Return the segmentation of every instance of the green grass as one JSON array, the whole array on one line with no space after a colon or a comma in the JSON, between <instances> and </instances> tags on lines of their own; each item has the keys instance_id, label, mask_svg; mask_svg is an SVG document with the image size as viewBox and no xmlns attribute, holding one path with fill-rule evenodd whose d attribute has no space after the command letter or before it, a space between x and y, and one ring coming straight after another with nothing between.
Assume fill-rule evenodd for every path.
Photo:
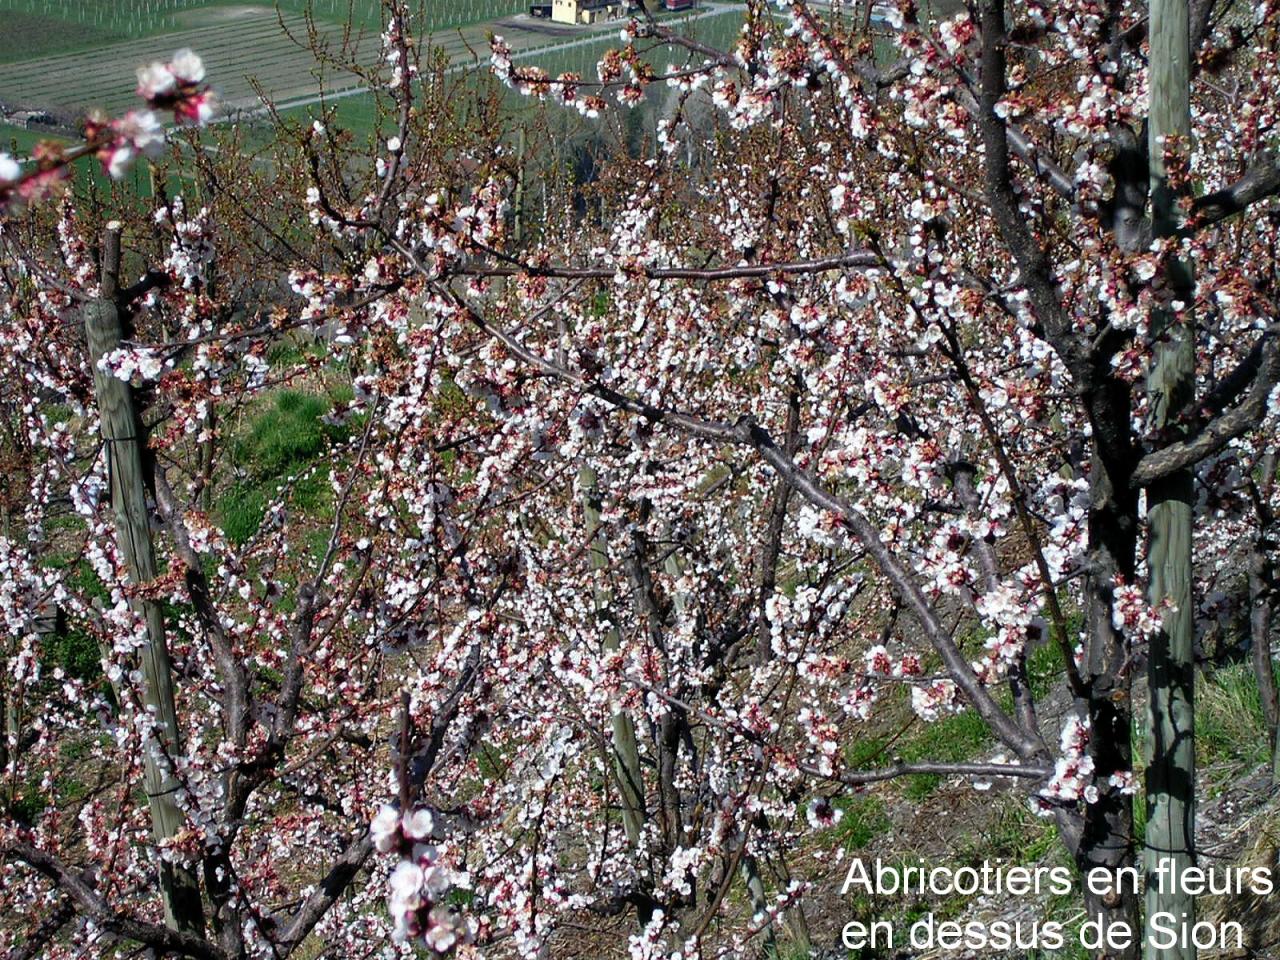
<instances>
[{"instance_id":1,"label":"green grass","mask_svg":"<svg viewBox=\"0 0 1280 960\"><path fill-rule=\"evenodd\" d=\"M764 955L770 960L809 960L813 955L810 947L794 941L786 941L778 944Z\"/></svg>"},{"instance_id":2,"label":"green grass","mask_svg":"<svg viewBox=\"0 0 1280 960\"><path fill-rule=\"evenodd\" d=\"M971 759L989 739L989 732L985 722L976 711L971 709L922 725L915 735L903 741L900 748L901 757L908 762L932 761L939 762L960 762ZM918 801L930 796L941 782L941 776L933 774L922 774L906 778L905 792L910 799Z\"/></svg>"},{"instance_id":3,"label":"green grass","mask_svg":"<svg viewBox=\"0 0 1280 960\"><path fill-rule=\"evenodd\" d=\"M284 390L275 395L271 409L259 415L237 444L236 461L245 464L261 477L276 477L290 468L314 457L325 448L327 431L321 420L330 405L325 398L292 390Z\"/></svg>"},{"instance_id":4,"label":"green grass","mask_svg":"<svg viewBox=\"0 0 1280 960\"><path fill-rule=\"evenodd\" d=\"M101 652L96 639L73 626L42 636L40 643L42 671L48 677L54 668L61 668L68 677L91 683L102 677ZM109 600L109 594L88 562L83 560L71 561L64 555L52 553L44 557L44 565L51 569L66 569L65 578L69 587L84 596L103 601Z\"/></svg>"},{"instance_id":5,"label":"green grass","mask_svg":"<svg viewBox=\"0 0 1280 960\"><path fill-rule=\"evenodd\" d=\"M55 634L43 639L42 648L45 669L51 666L61 667L68 677L91 682L102 676L101 653L97 641L92 637L78 630L69 630L60 635Z\"/></svg>"},{"instance_id":6,"label":"green grass","mask_svg":"<svg viewBox=\"0 0 1280 960\"><path fill-rule=\"evenodd\" d=\"M1056 680L1064 675L1065 671L1062 652L1057 644L1050 640L1036 647L1027 658L1027 670L1029 685L1034 697L1039 700L1048 694ZM1073 636L1071 629L1070 618L1068 618L1068 636Z\"/></svg>"},{"instance_id":7,"label":"green grass","mask_svg":"<svg viewBox=\"0 0 1280 960\"><path fill-rule=\"evenodd\" d=\"M384 10L379 0L43 0L0 0L0 16L6 24L0 35L0 64L14 68L0 73L0 97L10 104L29 105L73 115L93 104L117 113L133 105L133 70L137 63L161 56L179 46L189 45L204 57L210 78L227 105L244 107L256 94L245 75L253 75L281 103L315 94L315 59L284 36L276 16L283 16L295 37L307 38L301 16L312 14L323 43L338 44L347 25L354 27L362 62L375 60ZM423 0L410 4L413 34L432 34L458 58L474 48L486 60L486 34L492 22L527 9L527 0ZM372 128L372 109L365 98L366 103L344 107L353 125ZM35 73L23 70L28 62L51 56L63 58L45 64ZM534 42L555 42L558 38L548 36ZM84 53L84 62L67 62Z\"/></svg>"},{"instance_id":8,"label":"green grass","mask_svg":"<svg viewBox=\"0 0 1280 960\"><path fill-rule=\"evenodd\" d=\"M43 140L52 140L64 143L69 142L67 138L0 123L0 148L16 157L24 157L30 154L36 144Z\"/></svg>"},{"instance_id":9,"label":"green grass","mask_svg":"<svg viewBox=\"0 0 1280 960\"><path fill-rule=\"evenodd\" d=\"M220 502L218 510L219 525L232 543L240 545L246 542L260 526L268 502L266 493L257 486L250 484L241 484L232 488Z\"/></svg>"},{"instance_id":10,"label":"green grass","mask_svg":"<svg viewBox=\"0 0 1280 960\"><path fill-rule=\"evenodd\" d=\"M1061 850L1056 829L1052 821L1038 816L1030 810L1022 794L1012 795L992 795L991 800L992 817L980 830L962 836L955 846L954 858L958 863L979 867L983 861L1003 860L1023 864L1035 863L1055 850Z\"/></svg>"},{"instance_id":11,"label":"green grass","mask_svg":"<svg viewBox=\"0 0 1280 960\"><path fill-rule=\"evenodd\" d=\"M271 0L126 0L0 0L0 13L4 14L8 34L11 18L22 18L41 22L58 35L57 47L23 54L24 59L46 52L62 52L90 48L117 40L142 38L181 30L208 22L218 15L221 8L253 6L274 9L278 5ZM380 24L380 4L375 0L356 0L352 5L345 0L280 0L279 9L296 14L311 9L317 19L344 23L353 13L356 24L373 29ZM461 13L479 0L462 0L442 5ZM20 49L21 44L9 40L6 45Z\"/></svg>"},{"instance_id":12,"label":"green grass","mask_svg":"<svg viewBox=\"0 0 1280 960\"><path fill-rule=\"evenodd\" d=\"M1146 799L1143 791L1139 789L1132 798L1133 826L1132 830L1136 849L1141 849L1145 844L1145 837L1148 820L1148 815ZM1137 770L1134 775L1140 775Z\"/></svg>"},{"instance_id":13,"label":"green grass","mask_svg":"<svg viewBox=\"0 0 1280 960\"><path fill-rule=\"evenodd\" d=\"M258 529L268 505L277 495L278 488L291 477L294 481L290 501L309 516L322 518L330 493L326 471L309 469L330 449L332 443L345 436L345 430L325 424L322 419L331 406L328 397L283 389L271 398L266 409L253 418L233 445L234 462L243 472L243 478L221 498L218 510L219 524L233 543L242 544Z\"/></svg>"},{"instance_id":14,"label":"green grass","mask_svg":"<svg viewBox=\"0 0 1280 960\"><path fill-rule=\"evenodd\" d=\"M1270 759L1270 749L1255 675L1251 663L1241 662L1198 674L1196 680L1196 760L1198 770L1207 782L1205 792L1211 797ZM1145 717L1140 710L1133 719L1133 751L1135 759L1135 774L1141 784L1149 748L1145 727ZM1140 789L1133 799L1134 837L1139 847L1144 843L1148 812L1144 792Z\"/></svg>"},{"instance_id":15,"label":"green grass","mask_svg":"<svg viewBox=\"0 0 1280 960\"><path fill-rule=\"evenodd\" d=\"M872 767L879 763L883 763L884 757L890 746L888 738L880 736L861 737L849 746L846 753L848 765L851 769L860 770Z\"/></svg>"},{"instance_id":16,"label":"green grass","mask_svg":"<svg viewBox=\"0 0 1280 960\"><path fill-rule=\"evenodd\" d=\"M876 838L892 829L893 823L885 811L883 802L875 796L865 795L855 795L836 799L835 806L844 812L839 822L830 832L847 851L863 850Z\"/></svg>"},{"instance_id":17,"label":"green grass","mask_svg":"<svg viewBox=\"0 0 1280 960\"><path fill-rule=\"evenodd\" d=\"M100 162L94 157L82 157L72 165L71 187L78 193L93 190L99 197L115 193L137 200L146 200L152 196L151 165L145 160L134 164L120 181L112 180L104 171ZM39 141L71 142L68 138L36 130L29 130L0 123L0 150L22 159L28 158ZM170 194L181 192L185 183L177 174L168 176Z\"/></svg>"},{"instance_id":18,"label":"green grass","mask_svg":"<svg viewBox=\"0 0 1280 960\"><path fill-rule=\"evenodd\" d=\"M94 48L124 39L138 39L204 25L226 15L226 8L251 7L274 9L293 15L310 13L319 21L342 24L350 21L363 30L377 32L381 29L382 9L379 0L0 0L0 15L4 15L5 29L0 36L0 62ZM527 0L453 0L443 3L426 0L415 13L415 29L430 32L489 21L527 10Z\"/></svg>"},{"instance_id":19,"label":"green grass","mask_svg":"<svg viewBox=\"0 0 1280 960\"><path fill-rule=\"evenodd\" d=\"M900 745L899 752L906 762L935 761L957 763L972 759L990 739L990 733L985 722L975 710L967 709L959 713L923 725ZM1061 654L1056 644L1046 641L1032 650L1027 659L1028 681L1034 696L1039 699L1047 695L1064 671ZM921 774L906 778L904 789L908 799L919 802L934 793L942 781L942 776L934 774ZM1006 711L1012 710L1012 697L1006 688L997 692L997 699ZM980 645L982 637L974 635L962 641L967 645Z\"/></svg>"},{"instance_id":20,"label":"green grass","mask_svg":"<svg viewBox=\"0 0 1280 960\"><path fill-rule=\"evenodd\" d=\"M40 782L38 778L31 778L21 787L6 806L6 813L19 824L33 825L40 815L47 808L47 800L40 788Z\"/></svg>"},{"instance_id":21,"label":"green grass","mask_svg":"<svg viewBox=\"0 0 1280 960\"><path fill-rule=\"evenodd\" d=\"M1199 764L1203 766L1220 766L1227 777L1233 779L1268 761L1270 754L1265 722L1258 691L1256 676L1251 663L1243 662L1219 668L1198 678L1196 710L1196 738Z\"/></svg>"}]
</instances>

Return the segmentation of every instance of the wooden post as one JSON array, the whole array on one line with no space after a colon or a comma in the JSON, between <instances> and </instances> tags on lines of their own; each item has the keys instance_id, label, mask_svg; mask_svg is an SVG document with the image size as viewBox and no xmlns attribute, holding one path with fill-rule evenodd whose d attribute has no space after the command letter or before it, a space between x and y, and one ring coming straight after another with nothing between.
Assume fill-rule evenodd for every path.
<instances>
[{"instance_id":1,"label":"wooden post","mask_svg":"<svg viewBox=\"0 0 1280 960\"><path fill-rule=\"evenodd\" d=\"M1150 598L1154 605L1168 600L1177 610L1165 617L1165 627L1152 639L1149 652L1148 763L1146 778L1147 821L1145 859L1147 875L1146 912L1148 935L1156 913L1170 914L1184 935L1194 922L1195 899L1181 890L1181 873L1195 863L1194 632L1192 585L1193 473L1188 468L1148 486ZM1152 0L1150 7L1150 82L1149 151L1153 236L1172 236L1178 225L1177 194L1168 182L1164 161L1165 138L1178 137L1183 150L1190 147L1190 61L1188 0ZM1195 342L1193 324L1165 310L1152 311L1151 329L1158 342L1148 383L1152 429L1169 440L1180 434L1180 417L1193 401L1195 390ZM1171 260L1167 269L1169 294L1190 308L1193 286L1190 265ZM1195 960L1194 946L1158 949L1146 937L1147 960ZM1172 865L1172 872L1156 873L1162 861Z\"/></svg>"},{"instance_id":2,"label":"wooden post","mask_svg":"<svg viewBox=\"0 0 1280 960\"><path fill-rule=\"evenodd\" d=\"M98 368L99 359L119 346L123 336L120 309L114 299L118 289L120 254L119 225L109 225L104 239L101 296L85 305L83 313L90 361L92 365L102 436L106 449L117 540L131 584L145 585L156 578L156 564L150 530L141 422L129 384ZM166 644L161 607L155 601L134 599L134 606L147 623L147 641L140 652L144 704L154 712L158 736L169 756L177 756L181 748L175 709L171 666ZM162 859L159 864L160 884L167 925L172 929L198 936L203 934L203 910L199 885L193 870ZM174 797L179 784L154 750L148 750L144 759L144 780L149 800L154 837L158 843L177 835L186 820Z\"/></svg>"},{"instance_id":3,"label":"wooden post","mask_svg":"<svg viewBox=\"0 0 1280 960\"><path fill-rule=\"evenodd\" d=\"M518 130L517 143L517 166L514 205L514 222L513 237L516 244L520 245L524 238L525 214L526 171L525 166L527 157L526 142L526 130L522 127Z\"/></svg>"},{"instance_id":4,"label":"wooden post","mask_svg":"<svg viewBox=\"0 0 1280 960\"><path fill-rule=\"evenodd\" d=\"M615 755L615 769L621 794L620 803L625 833L631 846L638 846L645 819L645 793L634 723L629 711L620 710L611 717ZM606 542L600 519L600 501L597 485L597 474L593 468L582 467L578 479L583 492L585 525L590 543L590 565L592 570L604 570L608 565ZM615 623L609 622L604 641L604 648L611 651L620 648L620 635ZM596 591L595 602L598 615L606 618L610 599L609 592L601 588Z\"/></svg>"}]
</instances>

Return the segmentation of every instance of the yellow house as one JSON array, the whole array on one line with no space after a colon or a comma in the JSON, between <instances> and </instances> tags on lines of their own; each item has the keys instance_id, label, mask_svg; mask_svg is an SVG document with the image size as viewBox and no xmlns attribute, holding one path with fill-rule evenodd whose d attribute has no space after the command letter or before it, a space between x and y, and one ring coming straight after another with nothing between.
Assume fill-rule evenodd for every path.
<instances>
[{"instance_id":1,"label":"yellow house","mask_svg":"<svg viewBox=\"0 0 1280 960\"><path fill-rule=\"evenodd\" d=\"M552 21L567 24L592 24L603 21L620 18L625 14L625 0L552 0Z\"/></svg>"}]
</instances>

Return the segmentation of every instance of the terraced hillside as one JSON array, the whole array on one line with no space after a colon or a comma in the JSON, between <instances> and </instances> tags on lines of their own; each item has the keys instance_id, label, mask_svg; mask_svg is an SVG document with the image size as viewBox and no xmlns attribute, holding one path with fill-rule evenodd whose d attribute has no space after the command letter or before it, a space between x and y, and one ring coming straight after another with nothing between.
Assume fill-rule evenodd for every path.
<instances>
[{"instance_id":1,"label":"terraced hillside","mask_svg":"<svg viewBox=\"0 0 1280 960\"><path fill-rule=\"evenodd\" d=\"M95 106L115 114L136 105L134 72L138 64L168 57L179 47L190 47L200 54L224 107L223 117L230 120L262 112L261 91L282 107L296 107L337 95L360 93L358 80L340 69L323 70L312 49L308 29L315 29L319 41L337 51L347 30L336 21L319 18L324 4L314 6L315 19L284 11L307 8L303 0L288 0L279 6L230 4L182 10L175 16L189 20L186 27L133 38L81 42L73 51L34 54L28 58L0 57L0 106L4 111L43 110L69 122ZM543 50L561 59L569 55L574 69L586 69L594 63L605 37L613 37L617 29L609 23L590 28L567 27L509 13L513 0L464 0L430 8L424 21L430 29L430 43L459 68L488 59L488 33L499 31L517 53ZM356 24L348 54L363 63L374 63L379 56L377 26ZM707 3L691 19L716 18L729 6ZM6 16L4 0L0 0L0 17ZM356 16L371 12L361 6Z\"/></svg>"},{"instance_id":2,"label":"terraced hillside","mask_svg":"<svg viewBox=\"0 0 1280 960\"><path fill-rule=\"evenodd\" d=\"M275 98L302 96L317 89L321 80L315 56L307 44L307 20L296 15L281 18L268 7L227 7L220 10L219 22L197 28L116 43L109 46L0 65L0 102L9 108L38 108L74 115L96 106L117 113L136 105L136 65L170 56L177 47L188 46L198 51L225 104L231 108L257 103L254 81ZM317 23L316 30L336 44L341 38L341 27ZM364 39L371 57L377 36ZM332 79L336 84L351 83L349 77L335 75Z\"/></svg>"}]
</instances>

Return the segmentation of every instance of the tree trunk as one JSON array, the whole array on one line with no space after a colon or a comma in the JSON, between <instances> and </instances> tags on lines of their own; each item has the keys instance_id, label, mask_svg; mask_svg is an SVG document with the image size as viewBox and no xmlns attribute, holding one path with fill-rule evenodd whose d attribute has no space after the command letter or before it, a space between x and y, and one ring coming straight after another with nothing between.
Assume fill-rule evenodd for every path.
<instances>
[{"instance_id":1,"label":"tree trunk","mask_svg":"<svg viewBox=\"0 0 1280 960\"><path fill-rule=\"evenodd\" d=\"M1154 606L1168 601L1176 609L1165 615L1165 626L1151 640L1148 663L1149 682L1147 795L1148 813L1145 862L1148 880L1146 899L1148 928L1156 913L1172 914L1172 923L1186 930L1194 921L1194 898L1180 891L1182 871L1194 864L1195 766L1194 737L1194 626L1192 588L1192 531L1195 481L1189 468L1166 477L1148 488L1150 597ZM1190 109L1189 5L1186 0L1153 0L1150 6L1151 102L1149 133L1153 232L1156 237L1168 237L1177 229L1177 190L1167 180L1164 159L1167 138L1178 137L1183 150L1189 147ZM1171 311L1153 311L1151 330L1158 339L1154 364L1148 383L1154 432L1164 440L1178 435L1180 418L1193 399L1195 386L1194 329ZM1189 265L1170 260L1167 270L1171 296L1190 305L1193 291ZM1147 946L1147 960L1195 960L1194 946L1159 949ZM1156 881L1155 870L1165 860L1172 861L1172 875L1164 885Z\"/></svg>"},{"instance_id":2,"label":"tree trunk","mask_svg":"<svg viewBox=\"0 0 1280 960\"><path fill-rule=\"evenodd\" d=\"M1086 805L1080 839L1074 858L1083 878L1102 870L1112 877L1105 894L1094 894L1086 883L1083 890L1086 915L1105 932L1122 926L1129 931L1128 948L1095 951L1094 956L1100 960L1135 960L1140 954L1138 912L1139 893L1134 884L1122 882L1120 870L1133 865L1133 797L1103 788L1097 802ZM1132 714L1127 693L1128 683L1122 683L1112 686L1103 684L1096 687L1090 704L1091 734L1089 749L1097 771L1130 770L1132 766L1131 743ZM1098 781L1104 785L1110 772L1097 774Z\"/></svg>"},{"instance_id":3,"label":"tree trunk","mask_svg":"<svg viewBox=\"0 0 1280 960\"><path fill-rule=\"evenodd\" d=\"M1084 885L1086 917L1105 932L1121 926L1129 932L1130 947L1092 953L1099 960L1136 960L1141 955L1138 891L1118 882L1120 868L1132 867L1134 859L1133 797L1107 787L1111 774L1132 772L1132 714L1128 640L1112 623L1112 593L1115 576L1132 579L1136 560L1139 502L1128 481L1134 458L1128 442L1128 413L1131 401L1129 387L1114 379L1098 390L1090 412L1095 424L1095 449L1090 470L1089 567L1086 594L1086 657L1081 669L1085 688L1078 696L1077 709L1089 716L1091 733L1088 748L1100 794L1094 803L1086 804L1082 817L1059 816L1059 830L1083 877L1100 870L1114 877L1109 894L1094 894Z\"/></svg>"},{"instance_id":4,"label":"tree trunk","mask_svg":"<svg viewBox=\"0 0 1280 960\"><path fill-rule=\"evenodd\" d=\"M1252 665L1256 676L1272 759L1272 783L1280 782L1280 752L1277 741L1277 728L1280 717L1280 698L1277 694L1271 640L1271 633L1274 616L1275 572L1262 545L1255 545L1251 550L1249 565L1250 621Z\"/></svg>"},{"instance_id":5,"label":"tree trunk","mask_svg":"<svg viewBox=\"0 0 1280 960\"><path fill-rule=\"evenodd\" d=\"M97 367L99 359L119 346L123 334L119 309L110 298L119 261L119 235L109 230L104 263L104 296L87 304L84 309L85 327L109 469L117 538L131 584L146 585L157 576L147 505L141 425L129 385ZM134 600L134 606L147 622L147 642L140 652L144 704L154 712L159 745L171 758L181 751L176 715L171 669L160 605L150 600ZM203 909L198 881L192 869L161 859L158 865L166 922L170 928L197 936L203 935ZM144 775L155 839L159 844L177 835L186 820L174 797L179 786L168 764L153 747L145 750Z\"/></svg>"}]
</instances>

